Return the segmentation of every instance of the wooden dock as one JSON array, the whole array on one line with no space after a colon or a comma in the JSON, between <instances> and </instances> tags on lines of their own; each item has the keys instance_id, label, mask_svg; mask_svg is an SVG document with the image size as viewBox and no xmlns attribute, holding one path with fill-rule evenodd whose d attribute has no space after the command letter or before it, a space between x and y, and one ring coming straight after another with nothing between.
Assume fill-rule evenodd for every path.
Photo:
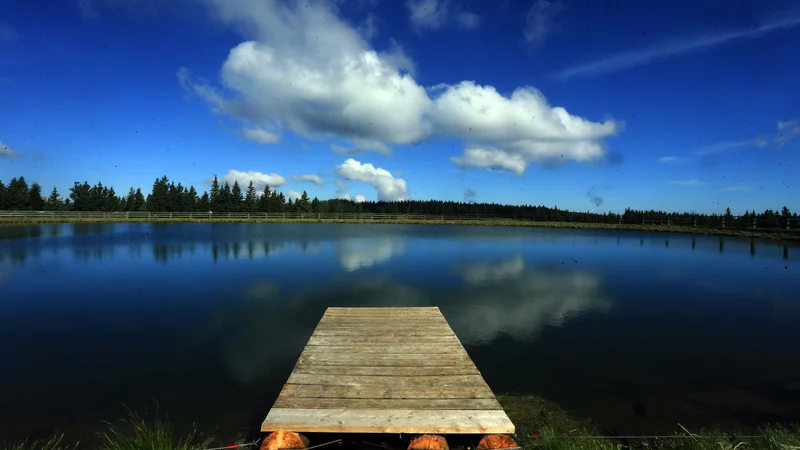
<instances>
[{"instance_id":1,"label":"wooden dock","mask_svg":"<svg viewBox=\"0 0 800 450\"><path fill-rule=\"evenodd\" d=\"M298 360L296 365L261 427L264 432L280 430L298 432L442 434L489 434L514 433L514 427L487 384L437 307L381 308L332 308L327 309Z\"/></svg>"}]
</instances>

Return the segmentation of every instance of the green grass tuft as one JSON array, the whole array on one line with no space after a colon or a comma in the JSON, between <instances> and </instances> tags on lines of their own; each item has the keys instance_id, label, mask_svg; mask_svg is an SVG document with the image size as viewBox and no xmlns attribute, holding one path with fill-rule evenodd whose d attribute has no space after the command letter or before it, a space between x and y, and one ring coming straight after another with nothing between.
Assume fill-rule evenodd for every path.
<instances>
[{"instance_id":1,"label":"green grass tuft","mask_svg":"<svg viewBox=\"0 0 800 450\"><path fill-rule=\"evenodd\" d=\"M212 439L201 437L194 428L186 435L179 439L172 426L167 419L163 419L156 413L153 419L148 420L129 410L127 419L122 419L118 425L108 423L106 430L100 433L101 449L106 450L202 450L210 446Z\"/></svg>"},{"instance_id":2,"label":"green grass tuft","mask_svg":"<svg viewBox=\"0 0 800 450\"><path fill-rule=\"evenodd\" d=\"M48 439L34 440L25 440L9 443L0 443L0 448L4 450L68 450L76 448L78 444L72 445L67 445L64 441L64 435L56 435Z\"/></svg>"}]
</instances>

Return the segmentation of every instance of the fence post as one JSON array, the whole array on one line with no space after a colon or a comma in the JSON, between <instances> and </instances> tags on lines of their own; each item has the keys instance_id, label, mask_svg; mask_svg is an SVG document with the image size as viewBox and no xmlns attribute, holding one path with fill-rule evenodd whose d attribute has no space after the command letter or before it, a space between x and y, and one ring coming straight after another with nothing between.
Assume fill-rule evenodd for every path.
<instances>
[{"instance_id":1,"label":"fence post","mask_svg":"<svg viewBox=\"0 0 800 450\"><path fill-rule=\"evenodd\" d=\"M642 220L642 225L645 225L645 218L643 215Z\"/></svg>"},{"instance_id":2,"label":"fence post","mask_svg":"<svg viewBox=\"0 0 800 450\"><path fill-rule=\"evenodd\" d=\"M791 218L787 216L786 223L786 230L790 230L790 224Z\"/></svg>"},{"instance_id":3,"label":"fence post","mask_svg":"<svg viewBox=\"0 0 800 450\"><path fill-rule=\"evenodd\" d=\"M282 212L282 218L285 219L285 212Z\"/></svg>"},{"instance_id":4,"label":"fence post","mask_svg":"<svg viewBox=\"0 0 800 450\"><path fill-rule=\"evenodd\" d=\"M172 219L173 217L173 215L171 211L169 214L169 218Z\"/></svg>"},{"instance_id":5,"label":"fence post","mask_svg":"<svg viewBox=\"0 0 800 450\"><path fill-rule=\"evenodd\" d=\"M697 227L697 217L695 216L693 220L693 227Z\"/></svg>"},{"instance_id":6,"label":"fence post","mask_svg":"<svg viewBox=\"0 0 800 450\"><path fill-rule=\"evenodd\" d=\"M151 214L152 213L148 212L148 219L151 219Z\"/></svg>"},{"instance_id":7,"label":"fence post","mask_svg":"<svg viewBox=\"0 0 800 450\"><path fill-rule=\"evenodd\" d=\"M755 229L757 226L757 221L755 215L754 215L752 227L753 228Z\"/></svg>"},{"instance_id":8,"label":"fence post","mask_svg":"<svg viewBox=\"0 0 800 450\"><path fill-rule=\"evenodd\" d=\"M671 222L669 218L667 220L667 226L669 227L671 224Z\"/></svg>"},{"instance_id":9,"label":"fence post","mask_svg":"<svg viewBox=\"0 0 800 450\"><path fill-rule=\"evenodd\" d=\"M130 212L126 212L126 219L130 219Z\"/></svg>"},{"instance_id":10,"label":"fence post","mask_svg":"<svg viewBox=\"0 0 800 450\"><path fill-rule=\"evenodd\" d=\"M725 216L723 216L722 219L722 226L724 229L726 225L725 224Z\"/></svg>"}]
</instances>

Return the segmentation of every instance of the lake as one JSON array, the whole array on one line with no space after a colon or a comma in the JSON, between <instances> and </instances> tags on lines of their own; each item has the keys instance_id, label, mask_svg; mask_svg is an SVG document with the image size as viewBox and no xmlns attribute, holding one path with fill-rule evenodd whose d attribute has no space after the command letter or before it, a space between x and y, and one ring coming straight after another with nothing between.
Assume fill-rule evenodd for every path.
<instances>
[{"instance_id":1,"label":"lake","mask_svg":"<svg viewBox=\"0 0 800 450\"><path fill-rule=\"evenodd\" d=\"M0 438L14 438L58 429L85 441L106 421L126 415L122 404L139 411L157 404L180 427L196 422L202 430L227 437L255 430L264 417L327 306L438 306L495 393L537 394L603 426L624 433L642 433L713 424L747 424L800 419L800 282L797 244L715 237L628 231L405 225L207 223L184 224L73 224L0 227L0 386Z\"/></svg>"}]
</instances>

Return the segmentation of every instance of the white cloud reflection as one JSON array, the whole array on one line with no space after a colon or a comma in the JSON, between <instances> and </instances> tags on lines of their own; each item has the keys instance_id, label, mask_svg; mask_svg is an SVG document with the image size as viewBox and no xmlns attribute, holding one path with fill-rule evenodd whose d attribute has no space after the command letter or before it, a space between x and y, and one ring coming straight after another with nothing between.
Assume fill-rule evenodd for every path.
<instances>
[{"instance_id":1,"label":"white cloud reflection","mask_svg":"<svg viewBox=\"0 0 800 450\"><path fill-rule=\"evenodd\" d=\"M395 256L403 253L405 249L405 245L403 239L396 239L387 238L383 239L348 239L341 242L339 248L339 260L346 271L350 272L370 267L385 262Z\"/></svg>"}]
</instances>

